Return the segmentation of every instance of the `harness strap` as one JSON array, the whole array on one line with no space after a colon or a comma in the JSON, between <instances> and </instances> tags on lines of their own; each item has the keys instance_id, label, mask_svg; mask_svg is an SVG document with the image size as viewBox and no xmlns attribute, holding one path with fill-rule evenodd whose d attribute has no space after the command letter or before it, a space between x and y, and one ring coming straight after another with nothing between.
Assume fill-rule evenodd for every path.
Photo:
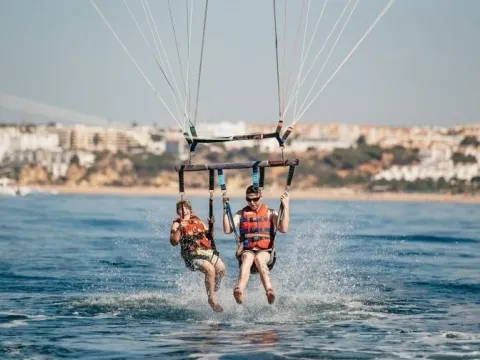
<instances>
[{"instance_id":1,"label":"harness strap","mask_svg":"<svg viewBox=\"0 0 480 360\"><path fill-rule=\"evenodd\" d=\"M232 211L229 203L228 198L227 199L224 203L224 209L228 217L229 223L234 233L235 239L237 243L237 245L240 245L240 238L234 223ZM227 191L225 177L223 171L223 169L218 169L218 174L220 186L223 192L223 197L226 198L226 193Z\"/></svg>"},{"instance_id":2,"label":"harness strap","mask_svg":"<svg viewBox=\"0 0 480 360\"><path fill-rule=\"evenodd\" d=\"M181 166L178 173L179 181L179 193L182 194L185 192L184 172L184 166Z\"/></svg>"},{"instance_id":3,"label":"harness strap","mask_svg":"<svg viewBox=\"0 0 480 360\"><path fill-rule=\"evenodd\" d=\"M259 184L259 190L262 191L264 187L265 173L265 167L260 167Z\"/></svg>"},{"instance_id":4,"label":"harness strap","mask_svg":"<svg viewBox=\"0 0 480 360\"><path fill-rule=\"evenodd\" d=\"M249 231L242 229L240 230L240 234L243 235L249 234L250 233L254 234L255 233L270 232L271 230L271 228L269 227L267 228L254 228Z\"/></svg>"},{"instance_id":5,"label":"harness strap","mask_svg":"<svg viewBox=\"0 0 480 360\"><path fill-rule=\"evenodd\" d=\"M243 217L239 219L241 223L246 222L256 222L267 221L270 219L267 217Z\"/></svg>"},{"instance_id":6,"label":"harness strap","mask_svg":"<svg viewBox=\"0 0 480 360\"><path fill-rule=\"evenodd\" d=\"M274 247L274 243L277 231L278 231L278 227L284 215L284 207L282 203L281 202L279 209L277 221L274 232L273 231L271 242L272 248ZM291 185L293 178L294 174L295 166L290 165L286 184L285 191L288 191Z\"/></svg>"},{"instance_id":7,"label":"harness strap","mask_svg":"<svg viewBox=\"0 0 480 360\"><path fill-rule=\"evenodd\" d=\"M253 172L253 185L257 190L259 187L259 173L258 166L255 166L252 168Z\"/></svg>"},{"instance_id":8,"label":"harness strap","mask_svg":"<svg viewBox=\"0 0 480 360\"><path fill-rule=\"evenodd\" d=\"M210 193L209 202L209 212L208 229L207 236L209 239L212 245L212 249L213 249L215 255L219 256L219 253L217 249L215 244L213 232L214 232L213 219L213 205L214 181L214 170L210 168L209 173L209 189Z\"/></svg>"}]
</instances>

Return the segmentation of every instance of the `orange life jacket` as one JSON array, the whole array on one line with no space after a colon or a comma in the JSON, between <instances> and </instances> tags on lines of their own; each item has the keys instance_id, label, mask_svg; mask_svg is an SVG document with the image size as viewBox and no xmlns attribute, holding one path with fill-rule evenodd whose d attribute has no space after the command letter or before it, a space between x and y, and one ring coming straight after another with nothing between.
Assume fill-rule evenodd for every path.
<instances>
[{"instance_id":1,"label":"orange life jacket","mask_svg":"<svg viewBox=\"0 0 480 360\"><path fill-rule=\"evenodd\" d=\"M273 225L269 218L268 214L269 208L265 204L261 204L257 211L253 211L248 205L242 209L239 227L240 237L243 242L245 251L246 250L257 248L265 250L272 248Z\"/></svg>"},{"instance_id":2,"label":"orange life jacket","mask_svg":"<svg viewBox=\"0 0 480 360\"><path fill-rule=\"evenodd\" d=\"M190 236L194 236L197 240L197 244L211 250L212 246L211 241L207 238L206 233L206 229L202 221L195 215L191 215L189 220L187 220L187 224L182 232L181 237ZM180 222L183 220L179 217L174 220L174 222Z\"/></svg>"}]
</instances>

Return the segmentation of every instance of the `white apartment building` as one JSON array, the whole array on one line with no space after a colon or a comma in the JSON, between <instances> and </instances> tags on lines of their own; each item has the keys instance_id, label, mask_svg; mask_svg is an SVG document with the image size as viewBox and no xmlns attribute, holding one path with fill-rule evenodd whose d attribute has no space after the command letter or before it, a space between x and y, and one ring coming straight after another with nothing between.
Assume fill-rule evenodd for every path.
<instances>
[{"instance_id":1,"label":"white apartment building","mask_svg":"<svg viewBox=\"0 0 480 360\"><path fill-rule=\"evenodd\" d=\"M121 151L128 151L129 148L139 146L144 147L148 144L150 137L150 133L147 127L137 127L124 129L112 127L89 126L82 124L76 124L72 126L64 126L58 125L50 131L59 135L59 145L64 149L92 151L102 151L106 150L114 152Z\"/></svg>"},{"instance_id":2,"label":"white apartment building","mask_svg":"<svg viewBox=\"0 0 480 360\"><path fill-rule=\"evenodd\" d=\"M44 133L46 134L30 133L22 133L15 136L11 137L9 151L21 151L36 150L40 149L45 150L54 150L59 149L59 136L56 134L52 134Z\"/></svg>"},{"instance_id":3,"label":"white apartment building","mask_svg":"<svg viewBox=\"0 0 480 360\"><path fill-rule=\"evenodd\" d=\"M477 163L469 163L455 164L451 160L430 164L420 164L408 166L394 166L377 174L372 178L375 180L383 179L388 181L397 180L414 181L418 179L430 179L437 180L443 177L447 181L454 179L469 181L474 177L480 176L480 165Z\"/></svg>"},{"instance_id":4,"label":"white apartment building","mask_svg":"<svg viewBox=\"0 0 480 360\"><path fill-rule=\"evenodd\" d=\"M48 172L52 173L52 177L55 179L66 175L67 170L70 164L72 158L76 155L81 166L89 167L93 165L95 161L95 155L92 153L82 151L68 150L66 151L59 149L49 150L42 149L21 151L17 150L9 153L5 158L8 162L19 163L21 164L26 163L38 163L44 166Z\"/></svg>"},{"instance_id":5,"label":"white apartment building","mask_svg":"<svg viewBox=\"0 0 480 360\"><path fill-rule=\"evenodd\" d=\"M5 132L0 132L0 164L1 164L10 146L10 135Z\"/></svg>"},{"instance_id":6,"label":"white apartment building","mask_svg":"<svg viewBox=\"0 0 480 360\"><path fill-rule=\"evenodd\" d=\"M12 130L0 132L0 163L15 158L15 154L23 153L22 154L32 153L36 151L60 151L59 142L59 138L57 134L41 133L23 133L16 129L10 129ZM28 156L32 157L32 155L24 155Z\"/></svg>"}]
</instances>

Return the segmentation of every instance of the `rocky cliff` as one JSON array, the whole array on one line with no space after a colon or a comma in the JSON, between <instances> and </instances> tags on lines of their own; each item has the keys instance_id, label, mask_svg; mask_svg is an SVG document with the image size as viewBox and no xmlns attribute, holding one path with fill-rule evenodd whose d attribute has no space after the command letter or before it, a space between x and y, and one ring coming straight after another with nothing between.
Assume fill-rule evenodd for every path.
<instances>
[{"instance_id":1,"label":"rocky cliff","mask_svg":"<svg viewBox=\"0 0 480 360\"><path fill-rule=\"evenodd\" d=\"M19 178L18 183L20 185L45 185L50 183L50 177L45 167L39 164L31 164L24 166L21 170L19 174Z\"/></svg>"}]
</instances>

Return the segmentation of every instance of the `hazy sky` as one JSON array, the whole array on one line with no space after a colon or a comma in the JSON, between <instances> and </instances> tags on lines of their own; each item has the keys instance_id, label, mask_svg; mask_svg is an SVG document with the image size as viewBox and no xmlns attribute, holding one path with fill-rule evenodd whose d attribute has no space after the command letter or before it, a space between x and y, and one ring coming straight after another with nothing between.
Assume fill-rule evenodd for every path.
<instances>
[{"instance_id":1,"label":"hazy sky","mask_svg":"<svg viewBox=\"0 0 480 360\"><path fill-rule=\"evenodd\" d=\"M304 122L330 122L405 125L421 124L446 126L480 122L480 0L397 0L374 29L299 121ZM158 123L163 125L175 123L88 0L0 0L0 91L64 108L105 117L121 122ZM276 123L278 114L272 0L210 0L206 33L198 114L198 122L217 120ZM175 110L169 88L122 0L96 0L97 4L171 110ZM298 60L302 49L303 26L296 46L295 39L302 6L309 1L288 0L287 17L287 45L283 40L285 15L284 0L277 2L279 34L280 77L292 88L299 66ZM389 0L360 0L316 86L317 92L384 7ZM166 0L149 0L149 5L175 73L179 88L183 89ZM304 68L304 75L347 2L343 0L329 0ZM193 103L195 98L204 5L204 0L194 0L191 72ZM171 0L184 73L186 69L186 1ZM298 106L302 103L336 37L335 31L303 87ZM128 0L131 7L155 51L148 23L139 0ZM307 33L307 46L323 4L324 0L312 0ZM283 48L287 65L283 67ZM345 22L347 11L337 30ZM287 125L292 119L291 113L287 118Z\"/></svg>"}]
</instances>

